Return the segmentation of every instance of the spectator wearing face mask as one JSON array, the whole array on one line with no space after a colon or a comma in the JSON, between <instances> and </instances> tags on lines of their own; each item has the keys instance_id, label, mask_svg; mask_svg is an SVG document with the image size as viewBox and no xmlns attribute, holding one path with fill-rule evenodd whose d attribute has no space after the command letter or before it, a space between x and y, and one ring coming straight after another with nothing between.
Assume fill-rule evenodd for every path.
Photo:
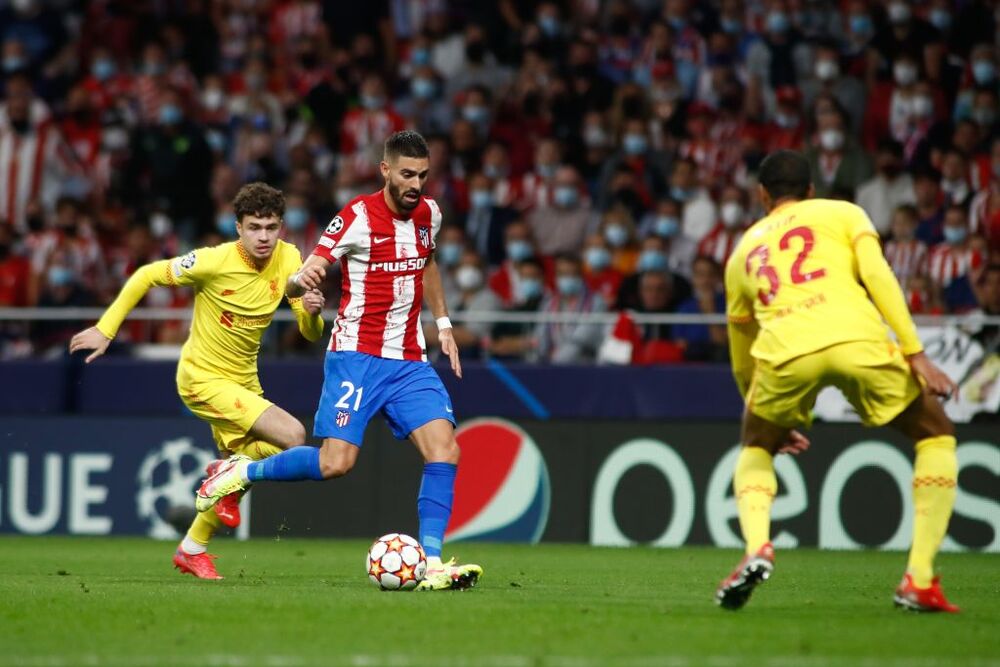
<instances>
[{"instance_id":1,"label":"spectator wearing face mask","mask_svg":"<svg viewBox=\"0 0 1000 667\"><path fill-rule=\"evenodd\" d=\"M805 126L802 115L802 96L796 88L786 86L778 89L775 94L777 108L770 120L763 128L763 142L767 153L779 150L801 150L805 140Z\"/></svg>"},{"instance_id":2,"label":"spectator wearing face mask","mask_svg":"<svg viewBox=\"0 0 1000 667\"><path fill-rule=\"evenodd\" d=\"M688 280L673 269L667 240L656 236L651 236L643 239L640 246L635 272L625 277L621 284L615 304L616 310L635 309L640 304L642 275L651 272L664 273L670 276L670 291L671 297L670 308L674 309L681 301L690 295L690 284ZM685 265L690 267L691 261L690 257L684 260Z\"/></svg>"},{"instance_id":3,"label":"spectator wearing face mask","mask_svg":"<svg viewBox=\"0 0 1000 667\"><path fill-rule=\"evenodd\" d=\"M624 122L619 140L619 149L605 161L598 187L598 208L605 211L614 201L614 193L613 182L620 170L630 171L634 177L634 191L641 206L649 207L655 199L665 194L664 187L671 169L670 158L666 153L654 149L650 144L646 123L640 118L630 118Z\"/></svg>"},{"instance_id":4,"label":"spectator wearing face mask","mask_svg":"<svg viewBox=\"0 0 1000 667\"><path fill-rule=\"evenodd\" d=\"M483 27L477 24L470 24L465 27L464 40L464 64L453 73L438 66L438 59L434 58L434 65L446 76L446 95L450 98L460 91L477 85L491 91L503 91L511 81L511 71L499 62L488 46L486 32Z\"/></svg>"},{"instance_id":5,"label":"spectator wearing face mask","mask_svg":"<svg viewBox=\"0 0 1000 667\"><path fill-rule=\"evenodd\" d=\"M599 350L598 361L605 363L643 365L681 362L684 355L682 346L673 340L672 326L665 324L636 324L630 312L622 312ZM637 297L630 311L647 314L673 313L676 302L672 275L663 271L649 271L642 274L638 282Z\"/></svg>"},{"instance_id":6,"label":"spectator wearing face mask","mask_svg":"<svg viewBox=\"0 0 1000 667\"><path fill-rule=\"evenodd\" d=\"M86 307L96 305L95 294L81 285L78 275L64 254L58 252L53 254L45 271L38 303L39 307L53 308L60 307ZM69 340L80 327L84 326L83 322L59 320L38 322L33 328L32 338L38 352L44 352L65 347Z\"/></svg>"},{"instance_id":7,"label":"spectator wearing face mask","mask_svg":"<svg viewBox=\"0 0 1000 667\"><path fill-rule=\"evenodd\" d=\"M589 290L593 293L601 296L605 303L610 304L615 302L621 285L624 278L623 274L612 266L612 257L608 243L601 234L593 234L587 238L583 247L582 259L583 276Z\"/></svg>"},{"instance_id":8,"label":"spectator wearing face mask","mask_svg":"<svg viewBox=\"0 0 1000 667\"><path fill-rule=\"evenodd\" d=\"M699 182L695 163L689 159L679 159L675 164L669 180L669 196L683 207L681 231L693 243L698 244L714 225L717 217L716 206L707 189Z\"/></svg>"},{"instance_id":9,"label":"spectator wearing face mask","mask_svg":"<svg viewBox=\"0 0 1000 667\"><path fill-rule=\"evenodd\" d=\"M894 63L905 57L925 71L926 77L933 82L941 81L941 70L944 54L944 43L942 33L914 12L913 3L907 0L891 0L886 6L886 15L889 25L889 30L880 30L875 34L872 45L884 63Z\"/></svg>"},{"instance_id":10,"label":"spectator wearing face mask","mask_svg":"<svg viewBox=\"0 0 1000 667\"><path fill-rule=\"evenodd\" d=\"M90 96L90 102L98 113L103 113L109 110L117 108L127 108L129 98L133 96L134 82L132 76L119 65L111 50L99 44L91 53L88 75L82 81L81 85Z\"/></svg>"},{"instance_id":11,"label":"spectator wearing face mask","mask_svg":"<svg viewBox=\"0 0 1000 667\"><path fill-rule=\"evenodd\" d=\"M306 198L302 195L289 193L286 198L286 206L283 218L282 235L285 241L296 246L304 258L309 256L315 248L316 241L319 237L322 231L318 222L311 211Z\"/></svg>"},{"instance_id":12,"label":"spectator wearing face mask","mask_svg":"<svg viewBox=\"0 0 1000 667\"><path fill-rule=\"evenodd\" d=\"M841 53L836 43L831 41L821 41L816 49L814 63L810 77L804 79L800 86L802 93L802 101L805 108L812 108L818 95L825 93L832 96L848 115L851 131L856 132L861 130L865 109L867 91L861 79L843 70L841 62Z\"/></svg>"},{"instance_id":13,"label":"spectator wearing face mask","mask_svg":"<svg viewBox=\"0 0 1000 667\"><path fill-rule=\"evenodd\" d=\"M817 114L817 129L812 141L812 145L806 152L806 156L810 163L817 197L830 197L836 193L852 196L859 185L872 176L872 168L870 160L863 150L846 131L844 114L839 110L835 108Z\"/></svg>"},{"instance_id":14,"label":"spectator wearing face mask","mask_svg":"<svg viewBox=\"0 0 1000 667\"><path fill-rule=\"evenodd\" d=\"M211 152L204 138L203 130L188 119L180 94L175 89L164 90L156 124L141 129L132 143L134 149L125 173L126 183L125 191L130 202L141 210L153 205L162 207L174 222L175 227L183 234L192 236L198 231L207 229L212 207L209 189L212 165Z\"/></svg>"},{"instance_id":15,"label":"spectator wearing face mask","mask_svg":"<svg viewBox=\"0 0 1000 667\"><path fill-rule=\"evenodd\" d=\"M928 95L926 88L919 86L921 79L921 63L911 55L903 52L892 65L890 80L875 85L867 101L862 132L864 146L872 152L876 149L879 141L888 136L902 143L906 141L916 125L934 118L935 104L933 94Z\"/></svg>"},{"instance_id":16,"label":"spectator wearing face mask","mask_svg":"<svg viewBox=\"0 0 1000 667\"><path fill-rule=\"evenodd\" d=\"M691 286L691 296L681 302L676 309L679 314L716 314L725 312L725 297L723 286L721 265L710 257L700 256L693 263ZM691 361L706 361L723 362L728 359L727 337L725 326L714 325L681 324L673 326L673 337L684 348L684 359Z\"/></svg>"},{"instance_id":17,"label":"spectator wearing face mask","mask_svg":"<svg viewBox=\"0 0 1000 667\"><path fill-rule=\"evenodd\" d=\"M912 276L923 274L926 270L928 251L927 245L916 237L916 233L918 225L918 214L915 207L907 203L896 208L892 215L891 230L891 238L885 243L884 252L887 261L901 285L906 285Z\"/></svg>"},{"instance_id":18,"label":"spectator wearing face mask","mask_svg":"<svg viewBox=\"0 0 1000 667\"><path fill-rule=\"evenodd\" d=\"M974 92L972 108L969 113L969 120L975 125L978 143L974 150L986 159L981 160L982 165L988 167L988 154L993 140L1000 135L1000 93L996 87L978 89ZM984 184L989 181L988 177L978 181Z\"/></svg>"},{"instance_id":19,"label":"spectator wearing face mask","mask_svg":"<svg viewBox=\"0 0 1000 667\"><path fill-rule=\"evenodd\" d=\"M378 74L370 74L364 78L360 87L359 104L345 115L341 126L340 151L346 160L350 160L355 174L363 180L375 177L382 145L385 138L405 128L405 121L390 104L387 95L385 83Z\"/></svg>"},{"instance_id":20,"label":"spectator wearing face mask","mask_svg":"<svg viewBox=\"0 0 1000 667\"><path fill-rule=\"evenodd\" d=\"M616 207L605 213L598 228L598 233L603 236L611 251L611 266L626 275L633 273L636 269L636 265L638 258L638 250L636 244L636 234L634 221L628 211L622 207Z\"/></svg>"},{"instance_id":21,"label":"spectator wearing face mask","mask_svg":"<svg viewBox=\"0 0 1000 667\"><path fill-rule=\"evenodd\" d=\"M542 266L545 287L554 286L554 265L551 257L541 255L538 251L529 226L521 220L513 220L504 231L504 259L492 272L487 279L488 286L507 308L514 303L518 293L518 284L520 273L518 267L522 262L530 260Z\"/></svg>"},{"instance_id":22,"label":"spectator wearing face mask","mask_svg":"<svg viewBox=\"0 0 1000 667\"><path fill-rule=\"evenodd\" d=\"M604 336L604 325L586 322L550 322L537 324L533 338L537 341L537 353L540 360L558 364L579 363L593 359ZM606 311L606 304L600 295L592 293L588 288L582 273L581 260L575 255L568 254L557 257L555 262L556 278L556 289L546 296L538 312L586 315L592 313L602 313Z\"/></svg>"},{"instance_id":23,"label":"spectator wearing face mask","mask_svg":"<svg viewBox=\"0 0 1000 667\"><path fill-rule=\"evenodd\" d=\"M944 215L944 197L940 187L940 173L931 168L916 169L913 177L916 202L915 206L918 216L917 238L927 244L929 247L943 240L942 228Z\"/></svg>"},{"instance_id":24,"label":"spectator wearing face mask","mask_svg":"<svg viewBox=\"0 0 1000 667\"><path fill-rule=\"evenodd\" d=\"M553 181L561 159L561 146L557 140L550 138L546 138L539 141L535 150L533 168L523 175L520 185L520 199L517 206L520 211L527 211L537 206L546 206L551 205L554 191Z\"/></svg>"},{"instance_id":25,"label":"spectator wearing face mask","mask_svg":"<svg viewBox=\"0 0 1000 667\"><path fill-rule=\"evenodd\" d=\"M710 258L721 266L725 265L744 232L749 221L746 208L746 199L743 189L730 184L724 188L720 194L719 201L719 220L698 246L697 255Z\"/></svg>"},{"instance_id":26,"label":"spectator wearing face mask","mask_svg":"<svg viewBox=\"0 0 1000 667\"><path fill-rule=\"evenodd\" d=\"M751 85L766 90L784 86L797 86L800 73L804 73L808 69L810 49L802 39L801 34L792 22L788 4L782 0L772 0L766 4L767 9L764 18L764 29L761 38L749 48L746 60L746 66L751 78Z\"/></svg>"},{"instance_id":27,"label":"spectator wearing face mask","mask_svg":"<svg viewBox=\"0 0 1000 667\"><path fill-rule=\"evenodd\" d=\"M473 250L459 247L457 241L450 240L443 243L439 241L436 255L437 261L443 265L446 258L450 260L451 246L444 243L452 243L459 251L459 258L449 270L451 282L454 286L454 293L446 296L450 311L454 313L489 313L501 310L502 304L500 300L486 284L484 264L481 257ZM456 321L453 334L463 358L480 358L488 341L491 329L490 323L485 321L472 321L468 322ZM429 347L434 348L438 343L438 332L436 326L430 325L425 328L425 334Z\"/></svg>"},{"instance_id":28,"label":"spectator wearing face mask","mask_svg":"<svg viewBox=\"0 0 1000 667\"><path fill-rule=\"evenodd\" d=\"M525 215L525 220L531 228L541 253L547 255L557 255L579 251L586 234L595 224L595 216L590 202L576 169L572 166L564 165L557 170L553 182L552 205L536 207Z\"/></svg>"},{"instance_id":29,"label":"spectator wearing face mask","mask_svg":"<svg viewBox=\"0 0 1000 667\"><path fill-rule=\"evenodd\" d=\"M983 160L989 167L989 178L981 177L988 183L973 199L970 206L970 229L975 233L985 237L989 245L991 253L1000 257L1000 135L993 139L991 151L988 155L988 161Z\"/></svg>"},{"instance_id":30,"label":"spectator wearing face mask","mask_svg":"<svg viewBox=\"0 0 1000 667\"><path fill-rule=\"evenodd\" d=\"M489 265L494 266L500 263L504 258L504 241L506 228L516 217L516 213L513 209L502 206L495 199L493 181L481 171L468 178L468 206L463 225L466 234L475 250L484 257Z\"/></svg>"},{"instance_id":31,"label":"spectator wearing face mask","mask_svg":"<svg viewBox=\"0 0 1000 667\"><path fill-rule=\"evenodd\" d=\"M997 47L990 43L977 43L971 48L968 60L962 73L962 88L956 96L953 115L957 119L972 117L975 94L981 90L995 90L1000 77L997 65Z\"/></svg>"},{"instance_id":32,"label":"spectator wearing face mask","mask_svg":"<svg viewBox=\"0 0 1000 667\"><path fill-rule=\"evenodd\" d=\"M29 77L23 73L17 73L7 78L4 101L0 105L0 188L4 194L0 201L0 215L21 232L26 230L28 204L33 201L39 202L44 210L51 211L66 184L83 176L82 169L71 149L65 141L47 106L35 97Z\"/></svg>"},{"instance_id":33,"label":"spectator wearing face mask","mask_svg":"<svg viewBox=\"0 0 1000 667\"><path fill-rule=\"evenodd\" d=\"M903 204L915 204L916 198L912 176L903 171L903 160L902 147L899 143L887 139L880 142L876 156L876 175L858 187L856 198L856 203L866 211L880 235L884 236L888 234L893 213Z\"/></svg>"},{"instance_id":34,"label":"spectator wearing face mask","mask_svg":"<svg viewBox=\"0 0 1000 667\"><path fill-rule=\"evenodd\" d=\"M961 311L975 306L975 296L972 290L970 276L983 264L984 256L973 241L968 228L967 212L962 206L952 205L946 209L943 228L944 241L931 249L928 260L928 275L942 289L946 303L951 311Z\"/></svg>"},{"instance_id":35,"label":"spectator wearing face mask","mask_svg":"<svg viewBox=\"0 0 1000 667\"><path fill-rule=\"evenodd\" d=\"M968 206L974 194L969 181L970 175L967 158L961 151L952 148L945 151L941 161L941 174L940 187L946 205L956 205L964 207Z\"/></svg>"},{"instance_id":36,"label":"spectator wearing face mask","mask_svg":"<svg viewBox=\"0 0 1000 667\"><path fill-rule=\"evenodd\" d=\"M696 254L697 246L691 239L682 233L682 208L678 202L672 199L665 198L658 201L655 208L644 218L639 230L639 236L644 239L654 236L663 242L663 251L667 254L668 266L670 270L686 278L690 276L691 270L691 263Z\"/></svg>"},{"instance_id":37,"label":"spectator wearing face mask","mask_svg":"<svg viewBox=\"0 0 1000 667\"><path fill-rule=\"evenodd\" d=\"M501 322L494 325L491 331L489 347L491 354L496 357L512 359L533 360L537 358L538 341L535 335L535 323ZM511 301L505 310L514 313L537 313L546 295L545 271L541 262L532 256L516 264L517 279Z\"/></svg>"}]
</instances>

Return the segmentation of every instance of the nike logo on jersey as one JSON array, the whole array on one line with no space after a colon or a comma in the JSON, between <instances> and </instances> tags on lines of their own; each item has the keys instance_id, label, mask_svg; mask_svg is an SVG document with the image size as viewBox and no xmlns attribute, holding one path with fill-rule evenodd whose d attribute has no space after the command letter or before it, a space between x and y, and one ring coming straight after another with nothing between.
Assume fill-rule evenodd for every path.
<instances>
[{"instance_id":1,"label":"nike logo on jersey","mask_svg":"<svg viewBox=\"0 0 1000 667\"><path fill-rule=\"evenodd\" d=\"M376 236L372 238L375 244L380 244L391 239L393 237L380 237Z\"/></svg>"},{"instance_id":2,"label":"nike logo on jersey","mask_svg":"<svg viewBox=\"0 0 1000 667\"><path fill-rule=\"evenodd\" d=\"M453 409L450 407L445 407L445 411L448 413L453 413Z\"/></svg>"}]
</instances>

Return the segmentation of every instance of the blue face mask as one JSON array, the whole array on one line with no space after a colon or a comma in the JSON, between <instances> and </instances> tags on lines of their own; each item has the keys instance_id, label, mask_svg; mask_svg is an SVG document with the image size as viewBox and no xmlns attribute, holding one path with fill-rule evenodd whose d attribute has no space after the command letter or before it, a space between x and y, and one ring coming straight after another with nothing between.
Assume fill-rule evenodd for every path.
<instances>
[{"instance_id":1,"label":"blue face mask","mask_svg":"<svg viewBox=\"0 0 1000 667\"><path fill-rule=\"evenodd\" d=\"M782 34L788 31L790 27L790 21L788 15L783 12L777 11L772 11L767 16L766 22L768 31L770 32Z\"/></svg>"},{"instance_id":2,"label":"blue face mask","mask_svg":"<svg viewBox=\"0 0 1000 667\"><path fill-rule=\"evenodd\" d=\"M116 74L116 66L113 60L105 58L101 58L94 61L91 68L91 72L94 77L100 81L106 81Z\"/></svg>"},{"instance_id":3,"label":"blue face mask","mask_svg":"<svg viewBox=\"0 0 1000 667\"><path fill-rule=\"evenodd\" d=\"M557 17L549 15L540 17L538 24L542 32L549 37L554 37L558 35L560 31L560 23Z\"/></svg>"},{"instance_id":4,"label":"blue face mask","mask_svg":"<svg viewBox=\"0 0 1000 667\"><path fill-rule=\"evenodd\" d=\"M507 168L496 164L487 164L483 166L483 173L488 177L492 179L499 179L507 176Z\"/></svg>"},{"instance_id":5,"label":"blue face mask","mask_svg":"<svg viewBox=\"0 0 1000 667\"><path fill-rule=\"evenodd\" d=\"M600 271L608 267L611 262L611 257L610 253L606 248L600 247L589 247L584 252L584 261L591 270L596 271Z\"/></svg>"},{"instance_id":6,"label":"blue face mask","mask_svg":"<svg viewBox=\"0 0 1000 667\"><path fill-rule=\"evenodd\" d=\"M623 141L623 148L626 154L633 156L641 155L646 152L647 146L647 141L645 135L634 133L629 133L624 136Z\"/></svg>"},{"instance_id":7,"label":"blue face mask","mask_svg":"<svg viewBox=\"0 0 1000 667\"><path fill-rule=\"evenodd\" d=\"M928 17L931 24L942 31L946 31L951 27L952 19L951 14L945 9L937 7L931 10Z\"/></svg>"},{"instance_id":8,"label":"blue face mask","mask_svg":"<svg viewBox=\"0 0 1000 667\"><path fill-rule=\"evenodd\" d=\"M550 179L554 176L557 166L554 164L541 164L536 167L536 170L540 176L546 179Z\"/></svg>"},{"instance_id":9,"label":"blue face mask","mask_svg":"<svg viewBox=\"0 0 1000 667\"><path fill-rule=\"evenodd\" d=\"M423 48L416 48L411 53L411 63L418 66L429 65L431 56L429 49Z\"/></svg>"},{"instance_id":10,"label":"blue face mask","mask_svg":"<svg viewBox=\"0 0 1000 667\"><path fill-rule=\"evenodd\" d=\"M657 271L665 271L668 267L668 261L665 254L656 250L648 249L641 252L637 264L637 269L640 272Z\"/></svg>"},{"instance_id":11,"label":"blue face mask","mask_svg":"<svg viewBox=\"0 0 1000 667\"><path fill-rule=\"evenodd\" d=\"M144 64L143 68L143 72L147 75L152 76L157 76L161 75L165 71L165 67L163 63L157 62L149 62Z\"/></svg>"},{"instance_id":12,"label":"blue face mask","mask_svg":"<svg viewBox=\"0 0 1000 667\"><path fill-rule=\"evenodd\" d=\"M677 235L680 229L680 224L677 218L673 216L661 215L656 217L653 226L653 230L656 235L665 238L672 238Z\"/></svg>"},{"instance_id":13,"label":"blue face mask","mask_svg":"<svg viewBox=\"0 0 1000 667\"><path fill-rule=\"evenodd\" d=\"M205 139L211 149L215 152L223 153L227 147L227 139L225 134L217 130L210 130L205 133Z\"/></svg>"},{"instance_id":14,"label":"blue face mask","mask_svg":"<svg viewBox=\"0 0 1000 667\"><path fill-rule=\"evenodd\" d=\"M523 278L518 281L516 290L519 303L523 303L541 296L542 292L542 284L540 280L536 278Z\"/></svg>"},{"instance_id":15,"label":"blue face mask","mask_svg":"<svg viewBox=\"0 0 1000 667\"><path fill-rule=\"evenodd\" d=\"M564 208L570 208L576 205L579 197L578 193L575 187L569 186L559 186L554 189L553 197L554 203L558 206Z\"/></svg>"},{"instance_id":16,"label":"blue face mask","mask_svg":"<svg viewBox=\"0 0 1000 667\"><path fill-rule=\"evenodd\" d=\"M492 207L492 195L489 190L485 190L477 189L478 190L473 190L470 196L470 203L472 208L480 210L486 209Z\"/></svg>"},{"instance_id":17,"label":"blue face mask","mask_svg":"<svg viewBox=\"0 0 1000 667\"><path fill-rule=\"evenodd\" d=\"M53 266L48 269L47 276L48 284L52 287L63 287L71 285L74 281L75 277L73 270L67 267L61 266Z\"/></svg>"},{"instance_id":18,"label":"blue face mask","mask_svg":"<svg viewBox=\"0 0 1000 667\"><path fill-rule=\"evenodd\" d=\"M361 95L361 103L364 108L372 111L380 109L383 105L385 100L382 96L365 95Z\"/></svg>"},{"instance_id":19,"label":"blue face mask","mask_svg":"<svg viewBox=\"0 0 1000 667\"><path fill-rule=\"evenodd\" d=\"M161 124L170 126L179 124L183 117L183 113L179 106L172 104L165 104L160 107L158 116Z\"/></svg>"},{"instance_id":20,"label":"blue face mask","mask_svg":"<svg viewBox=\"0 0 1000 667\"><path fill-rule=\"evenodd\" d=\"M236 227L236 217L234 213L224 212L217 215L216 222L216 229L224 238L236 238L238 234Z\"/></svg>"},{"instance_id":21,"label":"blue face mask","mask_svg":"<svg viewBox=\"0 0 1000 667\"><path fill-rule=\"evenodd\" d=\"M670 191L671 195L671 198L681 202L685 202L690 198L691 194L689 191L679 186L672 186Z\"/></svg>"},{"instance_id":22,"label":"blue face mask","mask_svg":"<svg viewBox=\"0 0 1000 667\"><path fill-rule=\"evenodd\" d=\"M725 17L721 19L721 29L728 34L738 34L742 32L743 26L742 22L736 19Z\"/></svg>"},{"instance_id":23,"label":"blue face mask","mask_svg":"<svg viewBox=\"0 0 1000 667\"><path fill-rule=\"evenodd\" d=\"M867 36L873 33L873 23L871 17L865 14L855 14L850 16L849 23L850 31L855 34L861 36Z\"/></svg>"},{"instance_id":24,"label":"blue face mask","mask_svg":"<svg viewBox=\"0 0 1000 667\"><path fill-rule=\"evenodd\" d=\"M450 267L456 265L460 259L462 251L462 246L457 243L450 242L443 243L437 248L435 257L438 263L446 267Z\"/></svg>"},{"instance_id":25,"label":"blue face mask","mask_svg":"<svg viewBox=\"0 0 1000 667\"><path fill-rule=\"evenodd\" d=\"M944 239L948 244L957 245L965 241L969 230L963 227L943 226L943 233Z\"/></svg>"},{"instance_id":26,"label":"blue face mask","mask_svg":"<svg viewBox=\"0 0 1000 667\"><path fill-rule=\"evenodd\" d=\"M625 245L628 240L628 230L623 226L619 224L611 224L605 228L604 236L609 245L615 248L619 248Z\"/></svg>"},{"instance_id":27,"label":"blue face mask","mask_svg":"<svg viewBox=\"0 0 1000 667\"><path fill-rule=\"evenodd\" d=\"M426 100L435 96L436 86L435 82L431 79L420 77L412 79L411 86L411 90L415 98Z\"/></svg>"},{"instance_id":28,"label":"blue face mask","mask_svg":"<svg viewBox=\"0 0 1000 667\"><path fill-rule=\"evenodd\" d=\"M483 106L475 105L468 105L463 107L462 114L464 119L474 124L483 124L489 120L489 109Z\"/></svg>"},{"instance_id":29,"label":"blue face mask","mask_svg":"<svg viewBox=\"0 0 1000 667\"><path fill-rule=\"evenodd\" d=\"M584 289L584 284L583 279L579 276L564 275L556 277L556 286L559 294L563 296L576 296L582 293Z\"/></svg>"},{"instance_id":30,"label":"blue face mask","mask_svg":"<svg viewBox=\"0 0 1000 667\"><path fill-rule=\"evenodd\" d=\"M10 56L3 59L3 69L8 72L13 72L23 68L27 65L26 59L20 56Z\"/></svg>"},{"instance_id":31,"label":"blue face mask","mask_svg":"<svg viewBox=\"0 0 1000 667\"><path fill-rule=\"evenodd\" d=\"M987 60L978 60L973 62L972 67L973 77L978 85L987 85L991 83L995 76L995 67L993 63Z\"/></svg>"},{"instance_id":32,"label":"blue face mask","mask_svg":"<svg viewBox=\"0 0 1000 667\"><path fill-rule=\"evenodd\" d=\"M309 219L309 211L304 207L291 207L286 210L284 217L284 221L290 231L300 231L305 227Z\"/></svg>"},{"instance_id":33,"label":"blue face mask","mask_svg":"<svg viewBox=\"0 0 1000 667\"><path fill-rule=\"evenodd\" d=\"M533 256L533 249L529 241L518 239L506 243L506 252L508 259L514 262L519 262L527 259Z\"/></svg>"}]
</instances>

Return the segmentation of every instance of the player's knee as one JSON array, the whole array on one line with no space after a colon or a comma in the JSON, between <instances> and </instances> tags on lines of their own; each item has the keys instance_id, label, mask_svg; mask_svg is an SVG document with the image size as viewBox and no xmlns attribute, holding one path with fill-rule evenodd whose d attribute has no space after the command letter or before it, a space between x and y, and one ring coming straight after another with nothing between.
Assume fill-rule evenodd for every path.
<instances>
[{"instance_id":1,"label":"player's knee","mask_svg":"<svg viewBox=\"0 0 1000 667\"><path fill-rule=\"evenodd\" d=\"M426 462L431 463L443 462L457 465L460 458L460 449L455 439L451 438L446 442L435 448L431 451Z\"/></svg>"},{"instance_id":2,"label":"player's knee","mask_svg":"<svg viewBox=\"0 0 1000 667\"><path fill-rule=\"evenodd\" d=\"M290 447L304 444L306 439L306 430L302 423L296 420L289 426L288 432L289 446Z\"/></svg>"}]
</instances>

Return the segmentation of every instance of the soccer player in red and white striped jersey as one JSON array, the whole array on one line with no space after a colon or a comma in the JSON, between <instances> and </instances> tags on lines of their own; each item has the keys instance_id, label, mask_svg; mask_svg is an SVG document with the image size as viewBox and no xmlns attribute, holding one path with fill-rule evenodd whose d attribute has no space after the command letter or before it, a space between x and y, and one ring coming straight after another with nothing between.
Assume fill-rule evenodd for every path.
<instances>
[{"instance_id":1,"label":"soccer player in red and white striped jersey","mask_svg":"<svg viewBox=\"0 0 1000 667\"><path fill-rule=\"evenodd\" d=\"M197 505L202 512L225 496L261 480L284 481L328 479L346 474L355 465L368 421L380 412L398 439L411 439L426 461L417 506L420 521L419 540L426 552L429 570L417 589L430 590L472 587L483 573L480 566L440 560L445 530L450 518L459 450L454 434L455 421L450 398L439 376L427 362L419 315L425 296L436 319L442 350L451 360L451 368L460 379L461 368L437 264L434 259L435 238L441 226L441 212L432 198L421 196L429 173L429 150L424 139L414 131L400 131L386 139L380 170L386 185L381 191L352 199L330 223L312 255L289 281L285 293L294 297L321 286L328 266L336 260L341 263L343 285L340 307L325 360L324 384L313 433L324 440L321 449L303 447L279 453L268 466L235 456L198 491Z\"/></svg>"}]
</instances>

